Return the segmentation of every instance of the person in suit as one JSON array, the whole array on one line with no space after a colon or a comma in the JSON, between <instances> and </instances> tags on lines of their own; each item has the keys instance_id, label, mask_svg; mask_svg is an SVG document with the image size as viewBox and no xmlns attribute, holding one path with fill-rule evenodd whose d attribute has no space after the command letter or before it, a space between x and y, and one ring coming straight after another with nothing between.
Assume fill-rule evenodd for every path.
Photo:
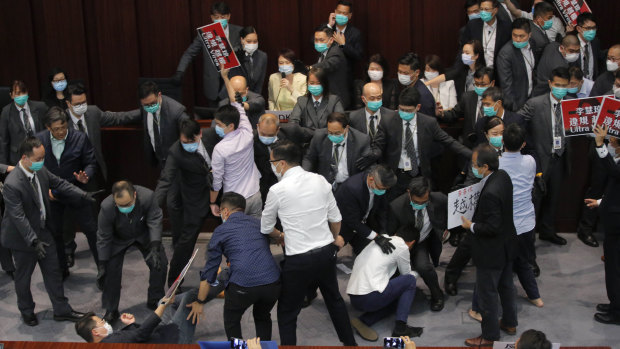
<instances>
[{"instance_id":1,"label":"person in suit","mask_svg":"<svg viewBox=\"0 0 620 349\"><path fill-rule=\"evenodd\" d=\"M283 111L284 110L293 110L298 98L306 94L307 90L306 80L307 78L305 74L295 70L295 65L298 61L293 50L285 48L280 50L278 58L278 72L271 74L269 78L268 89L268 102L269 110Z\"/></svg>"},{"instance_id":2,"label":"person in suit","mask_svg":"<svg viewBox=\"0 0 620 349\"><path fill-rule=\"evenodd\" d=\"M602 61L604 60L601 50L600 41L596 36L597 28L597 21L593 14L589 12L579 13L576 21L576 25L575 29L580 43L580 55L579 64L584 74L584 77L594 81L599 75Z\"/></svg>"},{"instance_id":3,"label":"person in suit","mask_svg":"<svg viewBox=\"0 0 620 349\"><path fill-rule=\"evenodd\" d=\"M464 10L467 17L467 22L471 21L471 20L480 18L480 8L477 0L466 0L464 4ZM467 26L466 24L460 28L458 34L459 41L457 42L461 48L465 43L463 36ZM457 61L458 63L458 58Z\"/></svg>"},{"instance_id":4,"label":"person in suit","mask_svg":"<svg viewBox=\"0 0 620 349\"><path fill-rule=\"evenodd\" d=\"M59 107L52 107L46 115L45 123L47 130L36 134L47 151L44 160L44 165L49 172L84 190L88 190L86 186L90 179L95 177L97 165L93 147L85 134L68 127L68 115ZM65 247L74 241L66 241L63 236L63 231L65 215L65 211L71 211L75 220L79 225L87 239L91 253L97 266L99 262L96 244L97 225L93 207L85 204L80 200L76 201L70 197L66 197L60 192L54 190L50 191L50 220L60 266L65 278L69 273Z\"/></svg>"},{"instance_id":5,"label":"person in suit","mask_svg":"<svg viewBox=\"0 0 620 349\"><path fill-rule=\"evenodd\" d=\"M420 175L432 179L431 166L431 153L434 142L440 143L460 156L467 159L471 153L470 150L451 137L440 128L435 118L420 113L420 94L416 88L407 88L401 93L399 99L399 118L393 118L390 123L379 124L379 129L371 148L372 153L371 157L361 157L358 166L361 166L378 161L387 165L397 174L398 182L390 191L390 197L395 198L405 192L411 179Z\"/></svg>"},{"instance_id":6,"label":"person in suit","mask_svg":"<svg viewBox=\"0 0 620 349\"><path fill-rule=\"evenodd\" d=\"M243 27L239 34L241 42L242 50L235 52L240 62L240 66L236 68L231 69L231 76L241 75L246 79L249 90L257 94L261 95L266 74L267 64L267 54L258 48L259 42L257 32L253 26ZM226 99L226 95L222 96L223 91L221 91L219 96Z\"/></svg>"},{"instance_id":7,"label":"person in suit","mask_svg":"<svg viewBox=\"0 0 620 349\"><path fill-rule=\"evenodd\" d=\"M518 324L515 300L516 291L513 283L512 268L515 255L516 231L513 221L513 186L509 175L503 170L499 169L499 161L497 152L489 145L480 145L474 149L472 156L472 169L476 177L481 178L482 187L476 208L471 221L462 216L463 228L472 232L473 236L472 247L472 257L476 270L476 293L482 316L482 334L477 337L468 339L464 342L468 346L488 346L500 339L500 329L509 334L514 336ZM498 322L498 295L502 309L502 318Z\"/></svg>"},{"instance_id":8,"label":"person in suit","mask_svg":"<svg viewBox=\"0 0 620 349\"><path fill-rule=\"evenodd\" d=\"M50 222L47 218L50 214L50 199L47 194L51 188L75 200L84 200L92 204L95 200L91 194L83 191L49 172L43 165L46 151L39 139L32 136L26 138L19 147L21 158L16 167L8 176L4 184L3 192L5 207L0 238L2 245L11 250L15 263L15 289L17 297L17 305L24 323L29 326L39 325L34 311L35 307L31 292L31 277L36 265L39 264L45 287L53 307L54 321L76 321L85 314L73 310L64 294L61 269L58 264L58 259Z\"/></svg>"},{"instance_id":9,"label":"person in suit","mask_svg":"<svg viewBox=\"0 0 620 349\"><path fill-rule=\"evenodd\" d=\"M457 95L455 86L453 80L449 80L439 83L434 83L426 85L429 90L433 96L434 100L446 110L452 109L457 103ZM424 78L421 80L426 84L426 82L433 79L441 74L444 74L444 68L438 55L428 55L425 59L425 65Z\"/></svg>"},{"instance_id":10,"label":"person in suit","mask_svg":"<svg viewBox=\"0 0 620 349\"><path fill-rule=\"evenodd\" d=\"M68 77L64 70L58 67L54 67L49 71L48 78L49 84L46 88L47 91L42 99L49 108L56 106L64 108L66 104L64 95L63 91L66 89L67 85Z\"/></svg>"},{"instance_id":11,"label":"person in suit","mask_svg":"<svg viewBox=\"0 0 620 349\"><path fill-rule=\"evenodd\" d=\"M552 92L541 96L531 98L518 113L523 116L527 126L527 139L532 143L533 155L537 163L537 176L541 177L545 184L546 191L540 200L540 212L537 216L537 229L539 233L539 238L560 245L566 245L566 240L555 233L554 220L563 181L570 173L570 166L569 162L571 149L571 142L564 137L560 103L566 94L570 76L567 68L560 67L553 70L548 85Z\"/></svg>"},{"instance_id":12,"label":"person in suit","mask_svg":"<svg viewBox=\"0 0 620 349\"><path fill-rule=\"evenodd\" d=\"M381 235L387 233L387 213L388 201L384 195L386 191L396 184L396 176L391 169L384 165L373 165L369 170L352 176L339 187L335 194L336 201L343 218L342 225L340 233L346 243L350 243L353 248L354 253L359 255L367 244L373 241L380 246L383 252L387 254L391 253L395 246Z\"/></svg>"},{"instance_id":13,"label":"person in suit","mask_svg":"<svg viewBox=\"0 0 620 349\"><path fill-rule=\"evenodd\" d=\"M333 112L344 112L344 107L340 97L331 93L327 78L327 72L320 68L312 67L307 75L307 85L308 91L305 95L298 98L294 108L289 117L289 122L297 124L301 127L304 135L303 142L306 143L310 141L316 129L327 128L327 116Z\"/></svg>"},{"instance_id":14,"label":"person in suit","mask_svg":"<svg viewBox=\"0 0 620 349\"><path fill-rule=\"evenodd\" d=\"M469 21L463 34L463 42L468 42L471 40L479 40L482 44L486 63L489 68L495 66L497 56L500 50L506 43L510 41L510 21L503 16L498 16L500 5L499 0L479 0L480 15L480 19L474 19Z\"/></svg>"},{"instance_id":15,"label":"person in suit","mask_svg":"<svg viewBox=\"0 0 620 349\"><path fill-rule=\"evenodd\" d=\"M501 119L506 127L511 124L516 124L523 128L526 126L522 116L505 108L505 95L499 87L489 87L483 94L481 104L483 109L483 113L486 118L479 118L475 126L476 140L476 144L479 144L488 141L484 133L485 126L489 117L497 116Z\"/></svg>"},{"instance_id":16,"label":"person in suit","mask_svg":"<svg viewBox=\"0 0 620 349\"><path fill-rule=\"evenodd\" d=\"M438 264L442 248L442 239L447 226L447 198L445 194L438 192L431 192L431 182L425 177L416 177L410 181L407 191L390 203L388 217L388 234L393 235L403 229L406 233L405 239L414 242L411 252L411 268L421 276L431 293L431 311L441 311L444 307L444 295L439 285L438 277L435 268Z\"/></svg>"},{"instance_id":17,"label":"person in suit","mask_svg":"<svg viewBox=\"0 0 620 349\"><path fill-rule=\"evenodd\" d=\"M0 266L5 273L14 280L15 272L15 267L13 259L11 252L8 248L2 246L1 241L0 242ZM15 169L15 166L12 166L4 164L0 164L0 219L4 211L4 201L2 195L4 180L9 173Z\"/></svg>"},{"instance_id":18,"label":"person in suit","mask_svg":"<svg viewBox=\"0 0 620 349\"><path fill-rule=\"evenodd\" d=\"M349 127L350 121L346 114L338 112L330 113L327 119L327 129L316 130L302 163L304 170L317 173L325 177L329 183L333 185L334 190L350 177L358 173L364 169L356 167L356 162L360 157L368 155L370 151L370 138L368 135Z\"/></svg>"},{"instance_id":19,"label":"person in suit","mask_svg":"<svg viewBox=\"0 0 620 349\"><path fill-rule=\"evenodd\" d=\"M224 88L223 82L220 77L219 69L214 64L203 43L201 36L197 35L193 41L183 54L176 69L176 73L171 77L180 84L185 71L194 58L200 53L203 52L203 93L209 102L215 104ZM213 23L220 22L234 52L242 50L240 35L242 27L230 23L231 13L229 5L224 2L213 2L210 9L211 19Z\"/></svg>"},{"instance_id":20,"label":"person in suit","mask_svg":"<svg viewBox=\"0 0 620 349\"><path fill-rule=\"evenodd\" d=\"M589 97L593 86L594 82L586 78L584 78L583 73L579 67L574 66L569 68L570 78L568 92L568 96L572 98L585 98Z\"/></svg>"},{"instance_id":21,"label":"person in suit","mask_svg":"<svg viewBox=\"0 0 620 349\"><path fill-rule=\"evenodd\" d=\"M249 121L253 128L256 128L259 118L265 111L265 99L259 94L250 90L246 80L244 76L234 76L230 78L230 83L236 94L241 99L238 102L242 103L244 109L247 113ZM220 100L219 106L229 105L232 101L228 98Z\"/></svg>"},{"instance_id":22,"label":"person in suit","mask_svg":"<svg viewBox=\"0 0 620 349\"><path fill-rule=\"evenodd\" d=\"M370 82L364 85L362 99L363 103L363 107L350 113L350 126L355 129L370 136L371 144L375 137L380 123L386 123L389 119L397 117L395 112L383 106L383 94L380 86L374 83Z\"/></svg>"},{"instance_id":23,"label":"person in suit","mask_svg":"<svg viewBox=\"0 0 620 349\"><path fill-rule=\"evenodd\" d=\"M580 49L579 40L575 35L567 35L562 39L561 43L553 42L547 45L544 50L536 70L536 83L532 93L532 97L544 95L550 92L548 81L550 81L551 73L555 68L562 67L568 68L570 66L576 65L579 58Z\"/></svg>"},{"instance_id":24,"label":"person in suit","mask_svg":"<svg viewBox=\"0 0 620 349\"><path fill-rule=\"evenodd\" d=\"M605 267L605 279L607 294L610 304L598 304L596 308L598 312L594 316L595 320L602 323L620 325L620 229L619 225L620 191L620 143L618 138L610 137L609 145L605 147L604 142L608 129L597 126L594 131L595 135L596 150L601 164L609 177L608 183L603 196L585 199L585 203L591 208L599 207L600 213L603 221L605 236L604 245Z\"/></svg>"},{"instance_id":25,"label":"person in suit","mask_svg":"<svg viewBox=\"0 0 620 349\"><path fill-rule=\"evenodd\" d=\"M334 30L326 25L322 25L315 29L314 38L314 48L319 53L319 57L317 63L313 64L311 68L318 68L324 70L326 74L328 87L330 91L341 99L344 109L347 109L351 100L350 91L351 89L350 84L349 69L346 57L338 44L335 45Z\"/></svg>"},{"instance_id":26,"label":"person in suit","mask_svg":"<svg viewBox=\"0 0 620 349\"><path fill-rule=\"evenodd\" d=\"M514 110L520 109L531 95L534 86L535 80L534 74L537 63L537 56L534 51L536 46L532 38L531 26L529 21L523 18L518 18L512 24L512 41L504 45L499 52L497 59L497 74L499 79L499 83L505 97L511 99Z\"/></svg>"},{"instance_id":27,"label":"person in suit","mask_svg":"<svg viewBox=\"0 0 620 349\"><path fill-rule=\"evenodd\" d=\"M381 89L382 93L382 107L392 110L397 110L397 101L399 90L398 82L396 80L388 78L389 74L389 69L387 61L382 55L378 53L370 56L366 69L366 73L367 77L363 79L354 80L354 99L351 106L355 109L359 109L364 107L365 103L362 99L365 85L371 82Z\"/></svg>"},{"instance_id":28,"label":"person in suit","mask_svg":"<svg viewBox=\"0 0 620 349\"><path fill-rule=\"evenodd\" d=\"M423 67L419 58L415 53L410 52L401 57L398 62L398 79L403 88L401 91L410 87L416 88L420 96L419 105L420 103L420 112L426 115L432 116L435 115L435 110L436 106L434 97L426 86L421 80L423 77L422 69Z\"/></svg>"},{"instance_id":29,"label":"person in suit","mask_svg":"<svg viewBox=\"0 0 620 349\"><path fill-rule=\"evenodd\" d=\"M118 306L120 301L122 272L124 256L130 247L136 247L142 254L149 269L149 282L147 300L147 307L153 310L157 307L157 303L164 295L164 290L168 261L161 243L162 233L162 210L158 205L152 190L141 186L134 186L130 181L118 181L112 185L112 192L102 203L98 218L97 247L100 258L99 272L97 279L98 285L102 291L102 306L106 311L103 318L107 323L112 323L119 318Z\"/></svg>"},{"instance_id":30,"label":"person in suit","mask_svg":"<svg viewBox=\"0 0 620 349\"><path fill-rule=\"evenodd\" d=\"M530 22L531 30L531 38L530 38L533 48L533 52L537 60L540 58L546 46L556 39L551 40L546 31L552 28L554 21L554 7L549 2L542 1L534 5L533 17ZM524 18L523 16L518 18Z\"/></svg>"},{"instance_id":31,"label":"person in suit","mask_svg":"<svg viewBox=\"0 0 620 349\"><path fill-rule=\"evenodd\" d=\"M551 8L552 12L550 18L548 11L549 7L545 6L538 8L543 11L537 13L539 14L535 19L536 9L538 4L547 2L547 0L534 0L531 11L524 11L522 10L512 2L505 2L508 9L514 18L525 18L533 21L540 27L546 27L543 30L545 34L551 42L557 41L561 41L566 34L564 22L553 14L553 5Z\"/></svg>"},{"instance_id":32,"label":"person in suit","mask_svg":"<svg viewBox=\"0 0 620 349\"><path fill-rule=\"evenodd\" d=\"M27 137L31 136L44 129L43 119L48 109L46 105L42 102L29 100L28 88L24 82L20 80L16 80L12 83L10 95L13 102L3 107L0 117L0 163L8 165L15 166L20 159L19 148L21 144Z\"/></svg>"},{"instance_id":33,"label":"person in suit","mask_svg":"<svg viewBox=\"0 0 620 349\"><path fill-rule=\"evenodd\" d=\"M162 171L155 192L155 196L160 208L165 204L168 192L178 179L182 205L182 222L181 233L177 236L173 235L173 252L168 275L168 286L172 285L184 267L191 257L199 233L205 219L210 211L209 206L209 195L212 184L212 178L210 174L211 164L211 158L205 149L206 139L198 123L192 119L182 119L179 124L180 137L169 149L165 167Z\"/></svg>"},{"instance_id":34,"label":"person in suit","mask_svg":"<svg viewBox=\"0 0 620 349\"><path fill-rule=\"evenodd\" d=\"M599 75L595 81L591 91L590 96L600 96L605 94L613 88L615 76L619 70L620 58L620 44L617 44L610 47L607 54L606 71Z\"/></svg>"}]
</instances>

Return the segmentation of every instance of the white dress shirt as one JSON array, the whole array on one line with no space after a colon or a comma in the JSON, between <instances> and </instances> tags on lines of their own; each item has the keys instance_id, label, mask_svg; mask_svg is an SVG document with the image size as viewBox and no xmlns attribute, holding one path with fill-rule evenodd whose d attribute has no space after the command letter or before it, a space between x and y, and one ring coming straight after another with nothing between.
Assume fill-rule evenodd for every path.
<instances>
[{"instance_id":1,"label":"white dress shirt","mask_svg":"<svg viewBox=\"0 0 620 349\"><path fill-rule=\"evenodd\" d=\"M87 136L88 138L88 131L86 126L86 122L85 117L86 119L86 114L84 114L79 118L74 115L71 111L72 110L67 109L67 111L71 118L73 124L73 128L78 131L80 131L78 126L78 122L81 120L84 130L84 132Z\"/></svg>"},{"instance_id":2,"label":"white dress shirt","mask_svg":"<svg viewBox=\"0 0 620 349\"><path fill-rule=\"evenodd\" d=\"M38 177L39 176L35 177L33 173L25 169L22 164L20 160L19 162L19 166L21 169L26 175L27 176L29 181L31 181L34 176L35 185L39 188L38 193L38 197L40 210L40 214L41 220L45 220L46 218L46 211L44 201L42 195L42 190Z\"/></svg>"},{"instance_id":3,"label":"white dress shirt","mask_svg":"<svg viewBox=\"0 0 620 349\"><path fill-rule=\"evenodd\" d=\"M552 139L551 150L552 154L555 153L553 141L553 137L559 137L562 135L556 135L555 132L555 109L557 104L562 102L560 101L562 100L559 101L554 98L552 93L549 94L550 101L551 111L550 109L551 125Z\"/></svg>"},{"instance_id":4,"label":"white dress shirt","mask_svg":"<svg viewBox=\"0 0 620 349\"><path fill-rule=\"evenodd\" d=\"M344 139L342 143L338 143L342 145L339 149L339 154L337 168L337 172L335 177L334 184L339 184L345 181L349 178L348 168L347 163L347 144L348 132ZM332 143L332 155L336 148L336 144Z\"/></svg>"},{"instance_id":5,"label":"white dress shirt","mask_svg":"<svg viewBox=\"0 0 620 349\"><path fill-rule=\"evenodd\" d=\"M375 291L379 292L383 292L387 286L391 277L397 269L401 275L407 275L412 273L410 258L410 251L402 237L383 235L389 237L396 250L389 254L383 253L380 246L374 243L368 244L358 256L355 260L351 276L346 291L350 295L365 295Z\"/></svg>"},{"instance_id":6,"label":"white dress shirt","mask_svg":"<svg viewBox=\"0 0 620 349\"><path fill-rule=\"evenodd\" d=\"M420 231L420 237L418 242L415 243L420 243L426 240L430 234L432 228L429 215L428 212L428 207L423 208L423 223L422 227ZM412 208L417 219L417 213L418 211Z\"/></svg>"},{"instance_id":7,"label":"white dress shirt","mask_svg":"<svg viewBox=\"0 0 620 349\"><path fill-rule=\"evenodd\" d=\"M36 131L34 121L31 115L30 109L28 103L26 103L22 106L18 106L16 103L15 105L17 109L20 119L21 120L24 127L25 129L25 124L23 119L22 121L22 117L21 110L24 109L27 117L27 121L30 123L33 133L34 133L38 132Z\"/></svg>"},{"instance_id":8,"label":"white dress shirt","mask_svg":"<svg viewBox=\"0 0 620 349\"><path fill-rule=\"evenodd\" d=\"M493 67L494 63L494 57L496 42L497 26L498 21L497 17L492 25L485 23L483 25L483 44L484 54L486 62L487 67Z\"/></svg>"},{"instance_id":9,"label":"white dress shirt","mask_svg":"<svg viewBox=\"0 0 620 349\"><path fill-rule=\"evenodd\" d=\"M594 69L594 60L596 59L593 54L591 42L586 41L582 39L582 38L578 36L580 43L580 51L581 55L580 60L580 65L583 71L585 71L584 67L585 61L586 49L586 45L588 45L588 49L587 53L589 58L588 67L588 75L584 74L584 78L593 79Z\"/></svg>"},{"instance_id":10,"label":"white dress shirt","mask_svg":"<svg viewBox=\"0 0 620 349\"><path fill-rule=\"evenodd\" d=\"M201 139L199 142L199 145L197 151L204 159L210 168L211 166L211 159Z\"/></svg>"},{"instance_id":11,"label":"white dress shirt","mask_svg":"<svg viewBox=\"0 0 620 349\"><path fill-rule=\"evenodd\" d=\"M327 222L337 223L343 220L332 192L332 187L323 176L303 170L302 166L296 166L286 171L281 180L270 188L267 197L261 220L261 232L266 235L271 233L279 216L283 229L287 256L301 254L316 248L324 247L335 240Z\"/></svg>"},{"instance_id":12,"label":"white dress shirt","mask_svg":"<svg viewBox=\"0 0 620 349\"><path fill-rule=\"evenodd\" d=\"M154 113L147 113L147 129L150 140L150 142L152 146L154 151L156 152L156 151L153 126L153 118L154 116L155 117L155 121L159 131L160 129L161 131L160 122L161 122L160 115L161 107L156 111L155 116L153 114Z\"/></svg>"},{"instance_id":13,"label":"white dress shirt","mask_svg":"<svg viewBox=\"0 0 620 349\"><path fill-rule=\"evenodd\" d=\"M527 73L528 83L528 96L530 96L533 88L533 69L535 65L535 60L530 44L520 50L523 56L525 63Z\"/></svg>"},{"instance_id":14,"label":"white dress shirt","mask_svg":"<svg viewBox=\"0 0 620 349\"><path fill-rule=\"evenodd\" d=\"M419 162L419 154L417 132L417 118L414 116L413 120L408 121L402 120L403 124L401 152L398 168L401 169L413 168L420 165L418 164L413 164L412 161L407 154L405 146L406 144L406 123L409 122L410 124L409 128L412 130L412 136L416 154Z\"/></svg>"},{"instance_id":15,"label":"white dress shirt","mask_svg":"<svg viewBox=\"0 0 620 349\"><path fill-rule=\"evenodd\" d=\"M378 131L378 126L381 119L381 114L380 110L382 109L378 109L374 114L375 117L376 115L376 119L374 120L375 128L375 132ZM367 130L367 134L369 134L369 125L371 116L374 116L370 114L367 108L364 108L365 112L366 122Z\"/></svg>"}]
</instances>

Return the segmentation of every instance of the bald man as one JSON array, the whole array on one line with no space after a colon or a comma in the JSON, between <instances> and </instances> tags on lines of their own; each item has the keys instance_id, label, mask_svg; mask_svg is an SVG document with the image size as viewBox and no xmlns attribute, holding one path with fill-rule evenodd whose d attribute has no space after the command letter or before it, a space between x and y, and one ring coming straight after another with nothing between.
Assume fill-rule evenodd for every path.
<instances>
[{"instance_id":1,"label":"bald man","mask_svg":"<svg viewBox=\"0 0 620 349\"><path fill-rule=\"evenodd\" d=\"M581 48L578 37L574 35L568 35L562 39L562 43L552 42L546 46L541 58L539 61L536 75L537 83L532 92L532 97L539 96L550 92L550 90L548 82L551 77L551 73L555 68L562 67L578 66L578 61Z\"/></svg>"},{"instance_id":2,"label":"bald man","mask_svg":"<svg viewBox=\"0 0 620 349\"><path fill-rule=\"evenodd\" d=\"M606 71L597 78L591 91L590 96L599 96L607 94L613 87L615 78L614 73L619 69L620 61L620 44L616 44L609 49L607 54L606 67Z\"/></svg>"},{"instance_id":3,"label":"bald man","mask_svg":"<svg viewBox=\"0 0 620 349\"><path fill-rule=\"evenodd\" d=\"M350 113L350 126L359 131L368 134L372 142L380 123L387 121L396 115L395 112L386 108L382 107L382 97L383 91L381 87L377 84L370 82L364 85L361 99L365 106Z\"/></svg>"},{"instance_id":4,"label":"bald man","mask_svg":"<svg viewBox=\"0 0 620 349\"><path fill-rule=\"evenodd\" d=\"M264 98L259 94L249 90L245 77L241 76L235 76L230 79L230 84L235 92L236 96L240 96L238 102L242 102L243 107L248 117L253 128L256 128L259 118L265 111L265 107L266 103ZM219 106L227 105L231 103L229 97L220 101Z\"/></svg>"}]
</instances>

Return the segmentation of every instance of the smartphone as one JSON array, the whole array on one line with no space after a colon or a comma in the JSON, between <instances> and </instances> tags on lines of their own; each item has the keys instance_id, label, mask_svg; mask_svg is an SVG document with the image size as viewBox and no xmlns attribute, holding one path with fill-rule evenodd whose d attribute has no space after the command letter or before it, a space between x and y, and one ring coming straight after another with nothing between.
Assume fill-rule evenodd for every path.
<instances>
[{"instance_id":1,"label":"smartphone","mask_svg":"<svg viewBox=\"0 0 620 349\"><path fill-rule=\"evenodd\" d=\"M404 340L398 337L385 337L384 340L384 348L392 348L403 349L405 346Z\"/></svg>"},{"instance_id":2,"label":"smartphone","mask_svg":"<svg viewBox=\"0 0 620 349\"><path fill-rule=\"evenodd\" d=\"M245 340L233 337L233 338L230 339L231 345L231 349L248 349L247 343Z\"/></svg>"}]
</instances>

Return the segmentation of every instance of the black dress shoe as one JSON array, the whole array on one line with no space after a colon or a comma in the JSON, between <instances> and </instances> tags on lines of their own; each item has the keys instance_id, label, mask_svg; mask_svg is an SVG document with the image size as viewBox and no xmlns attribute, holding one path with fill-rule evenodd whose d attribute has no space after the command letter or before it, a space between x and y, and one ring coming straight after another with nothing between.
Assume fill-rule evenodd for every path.
<instances>
[{"instance_id":1,"label":"black dress shoe","mask_svg":"<svg viewBox=\"0 0 620 349\"><path fill-rule=\"evenodd\" d=\"M539 238L541 240L547 241L557 245L566 245L567 243L567 241L565 239L554 233L553 234L546 236L540 235Z\"/></svg>"},{"instance_id":2,"label":"black dress shoe","mask_svg":"<svg viewBox=\"0 0 620 349\"><path fill-rule=\"evenodd\" d=\"M601 323L608 324L620 325L620 317L617 317L612 315L608 313L597 313L593 316L596 321Z\"/></svg>"},{"instance_id":3,"label":"black dress shoe","mask_svg":"<svg viewBox=\"0 0 620 349\"><path fill-rule=\"evenodd\" d=\"M423 332L423 328L421 327L413 327L406 325L405 328L399 328L399 325L394 328L392 333L392 337L399 337L403 336L414 337L420 337Z\"/></svg>"},{"instance_id":4,"label":"black dress shoe","mask_svg":"<svg viewBox=\"0 0 620 349\"><path fill-rule=\"evenodd\" d=\"M442 293L442 297L435 299L431 299L431 308L430 306L431 311L437 312L442 310L444 307L444 302L443 295Z\"/></svg>"},{"instance_id":5,"label":"black dress shoe","mask_svg":"<svg viewBox=\"0 0 620 349\"><path fill-rule=\"evenodd\" d=\"M445 282L444 284L444 288L446 293L451 296L456 296L457 294L457 287L455 283L449 282Z\"/></svg>"},{"instance_id":6,"label":"black dress shoe","mask_svg":"<svg viewBox=\"0 0 620 349\"><path fill-rule=\"evenodd\" d=\"M111 324L117 320L120 316L118 310L114 310L116 311L106 311L105 316L104 314L103 320L104 320L110 324Z\"/></svg>"},{"instance_id":7,"label":"black dress shoe","mask_svg":"<svg viewBox=\"0 0 620 349\"><path fill-rule=\"evenodd\" d=\"M540 268L536 262L537 261L532 261L531 263L530 261L530 265L535 278L540 276Z\"/></svg>"},{"instance_id":8,"label":"black dress shoe","mask_svg":"<svg viewBox=\"0 0 620 349\"><path fill-rule=\"evenodd\" d=\"M38 320L35 314L28 315L22 314L22 319L25 325L26 324L28 326L37 326L38 324Z\"/></svg>"},{"instance_id":9,"label":"black dress shoe","mask_svg":"<svg viewBox=\"0 0 620 349\"><path fill-rule=\"evenodd\" d=\"M54 315L53 318L56 321L68 321L75 322L79 321L82 317L84 317L85 313L80 312L72 310L71 312L63 315Z\"/></svg>"},{"instance_id":10,"label":"black dress shoe","mask_svg":"<svg viewBox=\"0 0 620 349\"><path fill-rule=\"evenodd\" d=\"M75 258L73 253L71 253L66 255L67 268L70 268L74 266L75 262Z\"/></svg>"},{"instance_id":11,"label":"black dress shoe","mask_svg":"<svg viewBox=\"0 0 620 349\"><path fill-rule=\"evenodd\" d=\"M593 235L592 232L578 232L577 237L578 235L579 240L580 240L585 244L592 247L598 247L599 245L598 241L596 239Z\"/></svg>"},{"instance_id":12,"label":"black dress shoe","mask_svg":"<svg viewBox=\"0 0 620 349\"><path fill-rule=\"evenodd\" d=\"M603 313L607 313L610 312L611 306L610 304L597 304L596 309L598 311Z\"/></svg>"}]
</instances>

